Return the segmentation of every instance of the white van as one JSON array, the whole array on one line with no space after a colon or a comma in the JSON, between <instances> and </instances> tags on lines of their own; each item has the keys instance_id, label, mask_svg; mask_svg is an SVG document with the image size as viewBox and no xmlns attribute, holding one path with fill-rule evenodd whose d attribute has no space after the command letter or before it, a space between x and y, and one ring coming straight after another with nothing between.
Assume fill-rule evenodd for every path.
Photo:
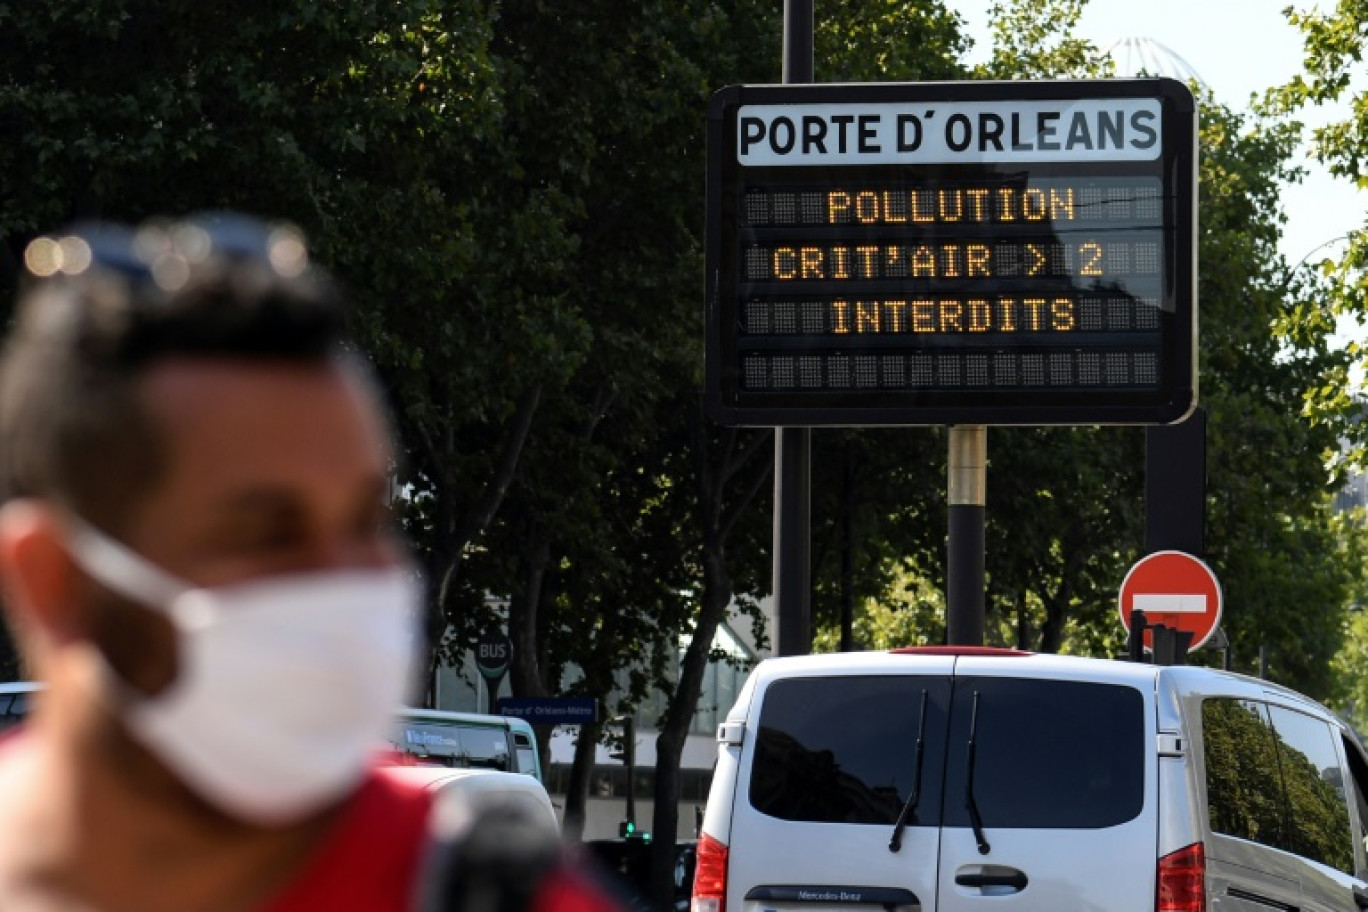
<instances>
[{"instance_id":1,"label":"white van","mask_svg":"<svg viewBox=\"0 0 1368 912\"><path fill-rule=\"evenodd\" d=\"M932 648L766 660L752 673L718 734L719 758L699 839L693 912L1011 912L1077 910L1108 912L1356 911L1368 907L1368 762L1355 734L1320 704L1266 682L1220 671L973 648Z\"/></svg>"}]
</instances>

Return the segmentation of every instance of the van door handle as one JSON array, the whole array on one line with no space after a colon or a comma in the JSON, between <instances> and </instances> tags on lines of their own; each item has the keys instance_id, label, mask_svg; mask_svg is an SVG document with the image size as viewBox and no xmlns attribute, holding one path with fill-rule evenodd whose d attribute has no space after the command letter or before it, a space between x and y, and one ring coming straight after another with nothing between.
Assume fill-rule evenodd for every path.
<instances>
[{"instance_id":1,"label":"van door handle","mask_svg":"<svg viewBox=\"0 0 1368 912\"><path fill-rule=\"evenodd\" d=\"M985 866L977 870L957 873L955 877L955 883L960 886L973 888L996 887L1008 887L1020 893L1028 884L1028 879L1024 872L1016 869L997 866Z\"/></svg>"},{"instance_id":2,"label":"van door handle","mask_svg":"<svg viewBox=\"0 0 1368 912\"><path fill-rule=\"evenodd\" d=\"M1354 886L1352 891L1354 900L1356 905L1359 909L1368 909L1368 890L1358 886Z\"/></svg>"},{"instance_id":3,"label":"van door handle","mask_svg":"<svg viewBox=\"0 0 1368 912\"><path fill-rule=\"evenodd\" d=\"M1282 912L1300 912L1299 907L1285 903L1273 898L1251 891L1228 885L1225 892L1228 896L1240 899Z\"/></svg>"}]
</instances>

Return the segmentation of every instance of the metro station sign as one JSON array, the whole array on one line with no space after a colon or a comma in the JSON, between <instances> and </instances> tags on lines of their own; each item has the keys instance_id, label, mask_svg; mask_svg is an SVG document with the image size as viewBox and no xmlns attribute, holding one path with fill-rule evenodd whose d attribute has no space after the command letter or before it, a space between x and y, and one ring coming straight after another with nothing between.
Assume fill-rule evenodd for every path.
<instances>
[{"instance_id":1,"label":"metro station sign","mask_svg":"<svg viewBox=\"0 0 1368 912\"><path fill-rule=\"evenodd\" d=\"M1172 79L736 86L717 92L708 112L707 373L710 410L724 424L776 425L1168 423L1185 417L1195 400L1195 101L1186 87Z\"/></svg>"}]
</instances>

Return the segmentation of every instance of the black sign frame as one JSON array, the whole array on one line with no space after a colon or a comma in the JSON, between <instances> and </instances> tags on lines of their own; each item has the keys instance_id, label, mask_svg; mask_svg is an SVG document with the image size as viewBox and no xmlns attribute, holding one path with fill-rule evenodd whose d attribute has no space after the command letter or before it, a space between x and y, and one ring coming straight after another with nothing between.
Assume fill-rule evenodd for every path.
<instances>
[{"instance_id":1,"label":"black sign frame","mask_svg":"<svg viewBox=\"0 0 1368 912\"><path fill-rule=\"evenodd\" d=\"M706 400L712 417L727 426L841 426L973 424L1002 425L1166 424L1181 421L1197 403L1196 200L1197 132L1195 100L1187 87L1173 79L1148 79L729 86L715 94L708 111L707 149L708 157L706 256ZM913 180L932 182L988 173L983 164L911 163L743 166L739 162L739 110L744 106L805 105L848 105L853 113L862 105L930 103L934 105L1091 101L1136 98L1159 104L1160 154L1150 162L1081 162L1063 153L1055 160L1010 163L1029 178L1048 180L1069 177L1158 180L1163 264L1158 278L1157 341L1153 344L1157 381L1136 390L1102 383L1065 388L929 390L897 388L793 388L757 391L744 388L740 358L749 340L742 333L742 225L743 193L813 182L834 186ZM1062 343L1024 332L1014 338L972 339L987 352L1055 351L1030 347ZM802 354L805 346L833 351L832 343L774 336L749 343ZM920 338L880 339L885 351L924 354L929 350ZM1090 353L1108 333L1080 333L1068 341L1077 352ZM864 141L859 120L852 117L840 138L842 151ZM822 237L821 227L804 227L796 236Z\"/></svg>"}]
</instances>

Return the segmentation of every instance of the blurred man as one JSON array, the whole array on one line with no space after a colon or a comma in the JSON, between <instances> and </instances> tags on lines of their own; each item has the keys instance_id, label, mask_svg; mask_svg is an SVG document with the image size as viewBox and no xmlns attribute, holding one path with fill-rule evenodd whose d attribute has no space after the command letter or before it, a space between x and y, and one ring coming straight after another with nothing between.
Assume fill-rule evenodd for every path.
<instances>
[{"instance_id":1,"label":"blurred man","mask_svg":"<svg viewBox=\"0 0 1368 912\"><path fill-rule=\"evenodd\" d=\"M459 910L472 890L502 890L500 878L519 881L512 908L601 909L607 901L566 866L556 850L524 832L517 852L489 849L487 834L442 854L427 793L404 788L373 767L370 758L409 687L420 598L411 566L385 514L392 453L382 409L366 369L342 348L340 301L326 277L310 266L301 236L236 216L127 228L97 225L34 242L25 254L30 280L0 367L0 570L6 612L29 672L47 685L25 727L0 743L0 909L112 912L236 912L240 910L408 912L420 903Z\"/></svg>"}]
</instances>

